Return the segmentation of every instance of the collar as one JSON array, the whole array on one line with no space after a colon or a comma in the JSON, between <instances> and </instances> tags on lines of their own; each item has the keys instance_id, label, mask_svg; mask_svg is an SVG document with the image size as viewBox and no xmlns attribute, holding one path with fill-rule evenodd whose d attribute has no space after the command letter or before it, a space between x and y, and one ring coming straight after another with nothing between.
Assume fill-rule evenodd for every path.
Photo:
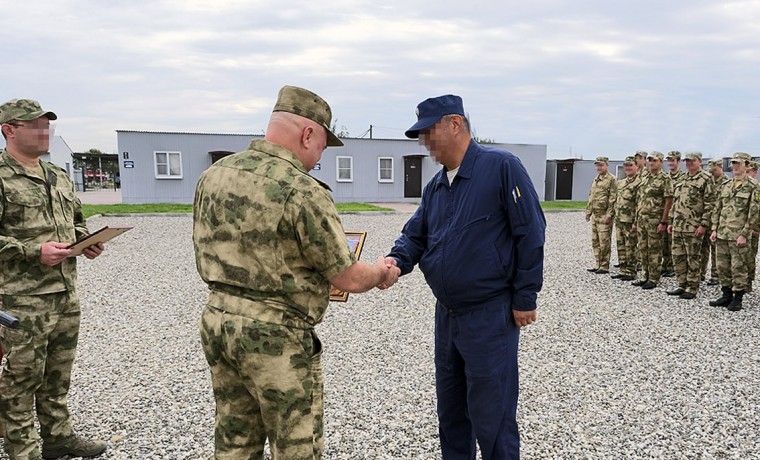
<instances>
[{"instance_id":1,"label":"collar","mask_svg":"<svg viewBox=\"0 0 760 460\"><path fill-rule=\"evenodd\" d=\"M457 176L466 179L471 178L475 162L482 147L473 140L472 138L457 172ZM439 173L436 182L436 186L449 184L446 175L447 170L444 166Z\"/></svg>"},{"instance_id":2,"label":"collar","mask_svg":"<svg viewBox=\"0 0 760 460\"><path fill-rule=\"evenodd\" d=\"M25 176L34 179L40 180L39 176L30 174L28 169L20 163L3 148L0 154L0 163L3 163L10 167L14 172L16 174ZM47 176L48 172L44 165L42 161L40 161L39 164L43 171L43 175Z\"/></svg>"},{"instance_id":3,"label":"collar","mask_svg":"<svg viewBox=\"0 0 760 460\"><path fill-rule=\"evenodd\" d=\"M288 162L301 173L316 181L319 185L329 191L332 191L331 187L327 184L316 178L310 175L301 161L294 153L283 147L263 139L252 141L249 146L248 149L266 154L271 156L276 157Z\"/></svg>"},{"instance_id":4,"label":"collar","mask_svg":"<svg viewBox=\"0 0 760 460\"><path fill-rule=\"evenodd\" d=\"M296 169L305 174L308 174L302 162L294 153L283 147L263 139L252 141L248 148L248 149L260 152L279 158L292 164Z\"/></svg>"}]
</instances>

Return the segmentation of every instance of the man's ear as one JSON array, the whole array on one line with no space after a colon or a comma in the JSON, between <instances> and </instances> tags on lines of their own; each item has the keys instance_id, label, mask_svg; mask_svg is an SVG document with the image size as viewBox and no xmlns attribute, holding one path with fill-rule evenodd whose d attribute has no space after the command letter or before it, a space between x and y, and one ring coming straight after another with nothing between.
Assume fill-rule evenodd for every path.
<instances>
[{"instance_id":1,"label":"man's ear","mask_svg":"<svg viewBox=\"0 0 760 460\"><path fill-rule=\"evenodd\" d=\"M314 128L311 126L306 126L302 131L302 137L301 142L304 147L308 147L313 140L314 138Z\"/></svg>"}]
</instances>

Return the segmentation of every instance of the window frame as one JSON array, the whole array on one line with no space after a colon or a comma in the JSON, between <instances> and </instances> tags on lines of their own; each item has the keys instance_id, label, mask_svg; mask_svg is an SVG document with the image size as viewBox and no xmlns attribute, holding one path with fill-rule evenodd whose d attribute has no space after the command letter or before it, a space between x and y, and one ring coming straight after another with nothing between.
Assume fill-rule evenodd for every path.
<instances>
[{"instance_id":1,"label":"window frame","mask_svg":"<svg viewBox=\"0 0 760 460\"><path fill-rule=\"evenodd\" d=\"M351 156L336 156L336 182L343 183L352 183L354 178L353 157ZM348 179L342 178L340 176L341 169L340 165L341 159L349 159L350 163L349 172L350 176Z\"/></svg>"},{"instance_id":2,"label":"window frame","mask_svg":"<svg viewBox=\"0 0 760 460\"><path fill-rule=\"evenodd\" d=\"M161 151L153 151L154 167L154 175L155 179L183 179L182 151L171 151L163 150ZM157 158L158 154L166 154L166 168L167 174L160 174L158 169L159 165ZM171 161L170 159L172 155L177 155L179 158L179 174L171 174ZM162 165L165 163L161 163Z\"/></svg>"},{"instance_id":3,"label":"window frame","mask_svg":"<svg viewBox=\"0 0 760 460\"><path fill-rule=\"evenodd\" d=\"M394 183L394 157L378 157L378 183ZM386 179L382 178L382 174L381 173L383 169L381 166L383 160L390 160L390 178Z\"/></svg>"}]
</instances>

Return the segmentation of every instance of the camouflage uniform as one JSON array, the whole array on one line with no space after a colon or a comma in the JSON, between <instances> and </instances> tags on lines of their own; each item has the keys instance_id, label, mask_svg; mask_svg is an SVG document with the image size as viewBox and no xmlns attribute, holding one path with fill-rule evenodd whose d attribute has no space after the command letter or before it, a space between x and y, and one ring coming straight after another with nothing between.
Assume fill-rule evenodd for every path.
<instances>
[{"instance_id":1,"label":"camouflage uniform","mask_svg":"<svg viewBox=\"0 0 760 460\"><path fill-rule=\"evenodd\" d=\"M193 238L198 272L211 290L200 327L203 349L210 368L216 404L215 459L263 458L264 444L268 437L274 459L320 459L323 451L323 391L320 343L313 328L322 321L327 307L331 279L356 261L349 249L343 229L328 187L309 175L298 157L284 148L264 140L252 141L247 150L220 160L201 175L195 194ZM282 89L277 104L290 97L299 98L294 105L331 118L327 104L315 95L314 99L302 98L304 89Z\"/></svg>"},{"instance_id":2,"label":"camouflage uniform","mask_svg":"<svg viewBox=\"0 0 760 460\"><path fill-rule=\"evenodd\" d=\"M663 253L662 272L674 272L674 263L672 253L673 240L671 235L666 232L663 235ZM686 173L680 169L675 172L668 172L675 191L675 187L686 177ZM668 158L675 158L680 159L680 152L669 152L667 159Z\"/></svg>"},{"instance_id":3,"label":"camouflage uniform","mask_svg":"<svg viewBox=\"0 0 760 460\"><path fill-rule=\"evenodd\" d=\"M592 220L592 243L595 259L595 268L608 271L609 267L611 248L612 220L617 192L617 182L613 175L608 172L606 174L597 176L594 181L589 196L586 211L586 217ZM601 157L596 160L606 162L606 158Z\"/></svg>"},{"instance_id":4,"label":"camouflage uniform","mask_svg":"<svg viewBox=\"0 0 760 460\"><path fill-rule=\"evenodd\" d=\"M673 196L673 188L669 174L660 171L654 174L650 172L643 179L639 187L637 195L637 209L635 223L637 228L640 259L643 271L643 279L656 283L660 280L662 265L662 255L663 233L658 233L657 228L660 223L667 198Z\"/></svg>"},{"instance_id":5,"label":"camouflage uniform","mask_svg":"<svg viewBox=\"0 0 760 460\"><path fill-rule=\"evenodd\" d=\"M709 241L709 230L706 235L705 242L702 249L702 278L704 278L707 272L708 258L710 263L710 278L717 281L719 278L716 254L716 243ZM724 174L721 178L717 179L711 176L710 176L712 188L714 193L713 198L715 202L718 198L723 185L730 182L732 180ZM712 165L721 164L722 160L713 160L709 163Z\"/></svg>"},{"instance_id":6,"label":"camouflage uniform","mask_svg":"<svg viewBox=\"0 0 760 460\"><path fill-rule=\"evenodd\" d=\"M700 169L695 175L686 174L684 179L675 184L672 217L672 251L674 266L679 286L687 292L696 294L701 280L701 258L704 236L696 237L694 232L701 225L708 234L711 227L712 208L714 201L712 183L708 174Z\"/></svg>"},{"instance_id":7,"label":"camouflage uniform","mask_svg":"<svg viewBox=\"0 0 760 460\"><path fill-rule=\"evenodd\" d=\"M632 226L635 218L636 202L636 196L640 181L636 175L631 178L626 177L617 182L617 194L614 213L615 219L617 242L618 258L621 274L633 277L636 277L636 250L637 240L636 233L632 231ZM627 157L626 162L634 159L631 157Z\"/></svg>"},{"instance_id":8,"label":"camouflage uniform","mask_svg":"<svg viewBox=\"0 0 760 460\"><path fill-rule=\"evenodd\" d=\"M3 149L0 158L0 290L2 309L20 320L20 327L14 330L0 327L0 344L5 351L7 360L0 379L0 420L6 431L4 447L12 459L39 456L38 436L34 426L35 403L43 440L47 443L57 443L73 434L67 399L80 322L80 309L76 291L76 258L69 258L54 267L40 264L41 244L49 241L72 242L89 233L71 180L65 171L48 162L40 162L44 178L24 167Z\"/></svg>"},{"instance_id":9,"label":"camouflage uniform","mask_svg":"<svg viewBox=\"0 0 760 460\"><path fill-rule=\"evenodd\" d=\"M756 216L753 221L759 224L752 227L749 239L750 252L747 263L748 279L748 290L751 290L756 273L756 260L758 252L758 235L751 234L760 230L757 225L760 225L760 216ZM748 180L754 184L756 191L756 195L760 193L760 184L754 177L748 177Z\"/></svg>"},{"instance_id":10,"label":"camouflage uniform","mask_svg":"<svg viewBox=\"0 0 760 460\"><path fill-rule=\"evenodd\" d=\"M719 192L712 218L712 230L717 232L717 257L718 273L721 284L724 288L730 288L733 292L744 291L749 287L747 268L751 250L749 243L749 236L752 228L757 225L757 217L760 210L756 195L756 186L747 178L740 181L733 180L723 185ZM736 244L736 239L741 235L747 237L748 244L741 247Z\"/></svg>"}]
</instances>

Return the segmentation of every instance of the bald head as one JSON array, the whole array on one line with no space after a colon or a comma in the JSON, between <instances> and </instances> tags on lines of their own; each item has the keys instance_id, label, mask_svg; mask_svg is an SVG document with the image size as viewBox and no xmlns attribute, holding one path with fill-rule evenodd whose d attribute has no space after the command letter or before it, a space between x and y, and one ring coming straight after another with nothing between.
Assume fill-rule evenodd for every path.
<instances>
[{"instance_id":1,"label":"bald head","mask_svg":"<svg viewBox=\"0 0 760 460\"><path fill-rule=\"evenodd\" d=\"M322 153L327 146L327 135L324 127L311 120L289 112L272 112L265 137L267 141L285 148L295 154L303 164L307 171L311 170L321 157Z\"/></svg>"}]
</instances>

